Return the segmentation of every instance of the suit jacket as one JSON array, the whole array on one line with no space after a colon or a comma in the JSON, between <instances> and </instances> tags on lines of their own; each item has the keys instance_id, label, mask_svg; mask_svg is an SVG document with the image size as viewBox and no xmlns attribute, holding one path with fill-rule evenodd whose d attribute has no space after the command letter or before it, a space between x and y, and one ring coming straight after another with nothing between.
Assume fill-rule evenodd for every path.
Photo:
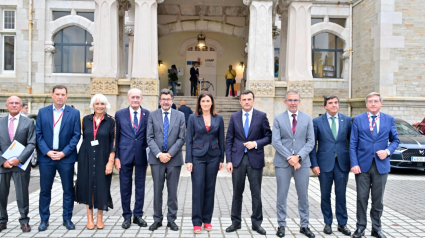
<instances>
[{"instance_id":1,"label":"suit jacket","mask_svg":"<svg viewBox=\"0 0 425 238\"><path fill-rule=\"evenodd\" d=\"M183 114L184 112L185 120L186 125L188 123L188 119L191 114L193 114L193 112L190 107L186 106L187 105L182 105L178 110L182 112Z\"/></svg>"},{"instance_id":2,"label":"suit jacket","mask_svg":"<svg viewBox=\"0 0 425 238\"><path fill-rule=\"evenodd\" d=\"M309 115L300 111L298 112L297 125L295 134L292 133L291 124L289 120L288 111L286 111L274 117L274 121L272 135L272 144L276 150L273 163L274 167L286 167L290 166L286 159L294 154L300 155L302 160L300 163L302 167L310 167L311 165L309 154L314 146L314 131L312 119Z\"/></svg>"},{"instance_id":3,"label":"suit jacket","mask_svg":"<svg viewBox=\"0 0 425 238\"><path fill-rule=\"evenodd\" d=\"M196 81L199 79L195 76L198 75L199 75L199 66L195 71L195 69L193 66L190 70L190 81Z\"/></svg>"},{"instance_id":4,"label":"suit jacket","mask_svg":"<svg viewBox=\"0 0 425 238\"><path fill-rule=\"evenodd\" d=\"M329 172L334 169L335 161L335 153L337 154L339 167L343 172L349 172L350 170L349 144L351 129L351 118L338 112L338 121L339 125L338 130L337 139L334 138L327 116L327 113L321 116L313 119L314 132L315 138L314 143L314 147L310 154L311 166L312 168L319 167L321 172Z\"/></svg>"},{"instance_id":5,"label":"suit jacket","mask_svg":"<svg viewBox=\"0 0 425 238\"><path fill-rule=\"evenodd\" d=\"M201 157L207 154L211 156L218 156L221 162L225 161L224 160L224 122L222 117L219 113L215 116L211 116L211 124L210 129L211 130L207 131L202 115L198 116L192 113L189 118L187 129L186 142L186 163L193 163L193 157Z\"/></svg>"},{"instance_id":6,"label":"suit jacket","mask_svg":"<svg viewBox=\"0 0 425 238\"><path fill-rule=\"evenodd\" d=\"M380 174L390 173L390 165L389 156L383 160L379 159L376 153L378 151L388 149L391 155L398 146L400 142L396 128L394 118L391 116L380 112L379 132L375 138L370 131L369 122L367 112L354 117L351 133L350 142L350 155L351 167L356 166L360 166L361 172L364 173L369 171L369 170L374 159L377 167Z\"/></svg>"},{"instance_id":7,"label":"suit jacket","mask_svg":"<svg viewBox=\"0 0 425 238\"><path fill-rule=\"evenodd\" d=\"M271 137L272 135L266 113L253 109L251 122L248 133L248 137L245 136L244 127L242 123L242 110L234 113L231 116L226 138L226 162L232 162L234 167L238 167L243 158L245 147L243 144L248 141L256 141L257 145L257 149L252 149L247 151L250 164L254 168L262 168L265 166L264 155L264 147L271 143Z\"/></svg>"},{"instance_id":8,"label":"suit jacket","mask_svg":"<svg viewBox=\"0 0 425 238\"><path fill-rule=\"evenodd\" d=\"M133 128L130 115L130 109L131 108L127 107L116 112L115 116L116 124L116 143L117 147L116 149L115 158L120 159L121 164L126 165L130 165L132 164L142 166L147 166L147 158L146 153L147 143L146 134L147 128L147 124L150 112L148 110L141 108L141 118L139 124L139 129L135 135Z\"/></svg>"},{"instance_id":9,"label":"suit jacket","mask_svg":"<svg viewBox=\"0 0 425 238\"><path fill-rule=\"evenodd\" d=\"M59 146L58 150L63 152L66 156L59 161L62 163L75 163L77 160L77 152L76 147L80 139L81 131L80 112L72 107L65 105L65 107L60 127L59 138ZM36 130L38 153L38 161L41 163L47 163L52 161L51 158L46 155L49 151L53 150L53 105L50 105L39 110L36 122Z\"/></svg>"},{"instance_id":10,"label":"suit jacket","mask_svg":"<svg viewBox=\"0 0 425 238\"><path fill-rule=\"evenodd\" d=\"M156 156L158 153L162 152L164 129L162 114L162 110L159 109L150 113L147 126L147 141L150 151L148 160L149 164L161 164L169 166L180 166L184 164L183 162L182 147L184 145L185 129L186 127L183 113L173 109L169 109L171 110L169 125L167 143L168 147L168 151L172 156L171 160L165 164L161 162Z\"/></svg>"},{"instance_id":11,"label":"suit jacket","mask_svg":"<svg viewBox=\"0 0 425 238\"><path fill-rule=\"evenodd\" d=\"M15 134L14 139L20 143L25 147L24 151L17 157L21 164L24 164L29 158L34 151L36 143L36 137L35 128L33 120L21 115L19 119L18 125ZM2 155L8 149L12 142L9 137L8 130L8 116L4 116L0 121L0 165L7 161ZM27 167L26 171L24 171L18 167L14 167L10 169L0 166L0 172L0 173L17 172L30 172L31 166Z\"/></svg>"}]
</instances>

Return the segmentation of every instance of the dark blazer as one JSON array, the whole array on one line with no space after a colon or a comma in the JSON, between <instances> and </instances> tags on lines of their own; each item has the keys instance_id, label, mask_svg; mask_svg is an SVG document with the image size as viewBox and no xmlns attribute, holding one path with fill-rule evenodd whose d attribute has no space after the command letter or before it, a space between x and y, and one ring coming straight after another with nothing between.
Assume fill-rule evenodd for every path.
<instances>
[{"instance_id":1,"label":"dark blazer","mask_svg":"<svg viewBox=\"0 0 425 238\"><path fill-rule=\"evenodd\" d=\"M80 139L81 131L80 112L72 107L65 105L64 112L62 118L59 135L59 146L58 150L64 152L65 157L60 160L60 163L75 163L77 160L77 152L76 147ZM36 120L36 132L38 152L38 156L37 158L40 163L52 162L51 158L46 155L49 151L53 150L53 105L48 106L40 109Z\"/></svg>"},{"instance_id":2,"label":"dark blazer","mask_svg":"<svg viewBox=\"0 0 425 238\"><path fill-rule=\"evenodd\" d=\"M220 162L224 162L224 122L222 116L218 114L215 116L211 116L211 124L210 129L211 130L207 131L205 125L202 115L198 116L192 113L189 118L187 129L186 142L186 163L193 163L193 157L201 157L207 154L211 156L216 156L220 158Z\"/></svg>"},{"instance_id":3,"label":"dark blazer","mask_svg":"<svg viewBox=\"0 0 425 238\"><path fill-rule=\"evenodd\" d=\"M193 112L190 107L186 106L187 105L182 105L178 110L184 113L185 118L185 122L187 126L189 116L192 114L193 114Z\"/></svg>"},{"instance_id":4,"label":"dark blazer","mask_svg":"<svg viewBox=\"0 0 425 238\"><path fill-rule=\"evenodd\" d=\"M15 133L14 139L20 143L25 147L24 151L17 157L21 164L24 164L29 158L34 151L36 143L36 136L34 124L33 120L21 115L20 115L19 119L18 126ZM0 121L0 165L1 165L7 160L2 156L4 152L8 149L12 142L10 140L8 132L8 116L4 116ZM0 173L17 172L24 172L20 167L14 167L10 169L4 168L2 165L0 168ZM29 172L31 166L28 166L25 172Z\"/></svg>"},{"instance_id":5,"label":"dark blazer","mask_svg":"<svg viewBox=\"0 0 425 238\"><path fill-rule=\"evenodd\" d=\"M334 169L335 161L335 153L337 154L339 167L343 172L349 172L350 170L349 144L351 129L351 118L338 112L338 121L339 125L338 130L337 139L334 138L326 113L323 115L314 119L313 118L313 123L315 138L315 142L313 150L310 152L311 168L320 167L320 172L329 172Z\"/></svg>"},{"instance_id":6,"label":"dark blazer","mask_svg":"<svg viewBox=\"0 0 425 238\"><path fill-rule=\"evenodd\" d=\"M350 155L351 167L359 165L362 173L368 172L374 159L378 170L380 174L390 173L390 165L389 156L383 160L379 159L376 153L378 151L388 149L391 155L398 146L400 142L396 128L394 118L391 116L380 112L380 121L379 132L375 138L370 131L367 113L364 113L354 117L350 139Z\"/></svg>"},{"instance_id":7,"label":"dark blazer","mask_svg":"<svg viewBox=\"0 0 425 238\"><path fill-rule=\"evenodd\" d=\"M196 81L199 79L195 76L198 75L199 75L199 66L195 71L195 69L193 66L190 70L190 81Z\"/></svg>"},{"instance_id":8,"label":"dark blazer","mask_svg":"<svg viewBox=\"0 0 425 238\"><path fill-rule=\"evenodd\" d=\"M129 106L116 112L115 116L116 124L116 145L117 143L115 158L120 159L121 164L126 165L132 164L134 162L135 165L142 165L147 166L147 160L146 151L147 145L146 134L147 124L150 112L148 110L141 108L141 119L139 125L139 129L136 136L133 129L130 115L130 111Z\"/></svg>"},{"instance_id":9,"label":"dark blazer","mask_svg":"<svg viewBox=\"0 0 425 238\"><path fill-rule=\"evenodd\" d=\"M272 136L268 119L266 113L253 109L252 120L249 129L247 138L245 137L244 126L242 123L242 110L234 113L231 116L226 138L226 162L232 162L234 167L238 167L243 158L245 147L243 144L248 141L256 141L257 145L257 150L256 148L247 151L250 164L254 168L262 168L265 166L264 155L264 146L270 144Z\"/></svg>"}]
</instances>

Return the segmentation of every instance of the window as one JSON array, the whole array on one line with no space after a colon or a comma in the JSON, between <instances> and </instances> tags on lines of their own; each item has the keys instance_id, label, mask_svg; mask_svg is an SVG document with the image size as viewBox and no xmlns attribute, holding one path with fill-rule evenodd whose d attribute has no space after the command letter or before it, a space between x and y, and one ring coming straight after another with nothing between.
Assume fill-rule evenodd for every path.
<instances>
[{"instance_id":1,"label":"window","mask_svg":"<svg viewBox=\"0 0 425 238\"><path fill-rule=\"evenodd\" d=\"M15 29L15 10L4 10L3 13L3 23L4 23L3 27L4 29L13 30Z\"/></svg>"},{"instance_id":2,"label":"window","mask_svg":"<svg viewBox=\"0 0 425 238\"><path fill-rule=\"evenodd\" d=\"M53 20L56 20L62 17L69 15L71 15L71 12L69 11L53 11Z\"/></svg>"},{"instance_id":3,"label":"window","mask_svg":"<svg viewBox=\"0 0 425 238\"><path fill-rule=\"evenodd\" d=\"M312 73L314 78L341 78L342 69L343 61L342 57L343 51L343 41L335 35L328 33L322 33L312 37Z\"/></svg>"},{"instance_id":4,"label":"window","mask_svg":"<svg viewBox=\"0 0 425 238\"><path fill-rule=\"evenodd\" d=\"M6 71L13 71L15 70L14 65L15 67L15 57L14 53L15 49L15 36L13 35L4 35L3 38L3 56L4 54L3 63L3 70Z\"/></svg>"},{"instance_id":5,"label":"window","mask_svg":"<svg viewBox=\"0 0 425 238\"><path fill-rule=\"evenodd\" d=\"M323 18L311 18L311 25L317 24L318 23L323 22Z\"/></svg>"},{"instance_id":6,"label":"window","mask_svg":"<svg viewBox=\"0 0 425 238\"><path fill-rule=\"evenodd\" d=\"M329 21L330 22L337 24L345 28L346 20L345 18L330 18Z\"/></svg>"},{"instance_id":7,"label":"window","mask_svg":"<svg viewBox=\"0 0 425 238\"><path fill-rule=\"evenodd\" d=\"M54 43L57 51L54 55L54 73L91 73L91 69L93 60L93 53L89 49L93 40L93 39L90 33L79 27L75 26L71 26L60 31L55 35L54 39Z\"/></svg>"},{"instance_id":8,"label":"window","mask_svg":"<svg viewBox=\"0 0 425 238\"><path fill-rule=\"evenodd\" d=\"M94 22L94 13L92 12L77 12L77 16L78 15L82 17L84 17L93 22Z\"/></svg>"}]
</instances>

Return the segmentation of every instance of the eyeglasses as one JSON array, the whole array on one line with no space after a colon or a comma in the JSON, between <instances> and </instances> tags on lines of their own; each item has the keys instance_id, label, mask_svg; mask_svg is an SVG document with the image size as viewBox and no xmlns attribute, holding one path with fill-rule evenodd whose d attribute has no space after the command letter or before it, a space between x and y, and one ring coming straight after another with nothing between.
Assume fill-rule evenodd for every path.
<instances>
[{"instance_id":1,"label":"eyeglasses","mask_svg":"<svg viewBox=\"0 0 425 238\"><path fill-rule=\"evenodd\" d=\"M171 101L174 99L159 99L164 102Z\"/></svg>"},{"instance_id":2,"label":"eyeglasses","mask_svg":"<svg viewBox=\"0 0 425 238\"><path fill-rule=\"evenodd\" d=\"M377 104L381 101L377 100L367 100L367 103L372 104Z\"/></svg>"},{"instance_id":3,"label":"eyeglasses","mask_svg":"<svg viewBox=\"0 0 425 238\"><path fill-rule=\"evenodd\" d=\"M9 105L19 105L22 103L18 102L8 102Z\"/></svg>"},{"instance_id":4,"label":"eyeglasses","mask_svg":"<svg viewBox=\"0 0 425 238\"><path fill-rule=\"evenodd\" d=\"M285 99L285 101L292 103L297 103L301 100L297 99Z\"/></svg>"}]
</instances>

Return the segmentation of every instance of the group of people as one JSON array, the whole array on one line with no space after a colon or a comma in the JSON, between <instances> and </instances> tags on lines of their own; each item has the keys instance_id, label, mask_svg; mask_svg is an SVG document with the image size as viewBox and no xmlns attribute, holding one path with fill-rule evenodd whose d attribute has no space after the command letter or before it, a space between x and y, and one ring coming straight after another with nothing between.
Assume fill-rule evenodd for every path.
<instances>
[{"instance_id":1,"label":"group of people","mask_svg":"<svg viewBox=\"0 0 425 238\"><path fill-rule=\"evenodd\" d=\"M255 96L251 90L241 91L240 99L241 109L231 115L226 137L223 117L216 112L214 97L208 92L203 92L198 96L195 111L187 120L187 127L184 113L171 108L175 95L168 89L161 89L159 97L160 108L151 112L141 107L143 98L141 90L134 88L129 90L127 96L129 107L117 111L114 118L106 113L110 105L105 95L97 94L92 97L90 104L93 113L84 117L81 125L79 111L66 105L68 92L66 86L58 85L52 89L53 104L39 110L35 129L33 121L19 115L23 102L16 96L9 97L6 104L10 116L0 119L0 192L8 195L11 176L15 182L21 227L24 232L30 231L28 194L29 170L24 171L17 165L25 163L37 145L40 170L40 191L39 210L41 221L38 230L43 231L49 227L51 192L56 171L60 173L63 192L63 225L68 229L76 229L71 220L74 201L87 205L87 229L104 229L103 212L113 207L110 190L113 166L119 171L122 213L123 219L122 228L127 229L134 223L142 227L147 227L143 211L147 165L151 166L154 196L154 222L148 227L152 232L163 225L163 186L167 182L167 227L175 232L180 229L176 222L178 208L177 193L181 168L183 164L191 172L192 188L192 221L194 233L201 233L203 228L208 231L212 230L211 220L213 215L216 180L218 171L223 169L226 154L226 170L232 174L233 197L231 211L231 224L225 232L233 232L241 228L241 212L246 177L248 177L251 192L252 208L251 222L253 231L266 236L266 232L261 225L263 220L261 190L265 151L265 146L271 143L275 149L274 162L277 184L277 237L285 237L287 201L291 177L295 180L300 218L300 232L308 237L315 237L309 227L309 212L308 191L310 168L319 176L321 192L321 208L325 221L324 233L332 234L333 213L331 207L331 187L335 185L337 230L346 235L352 235L347 225L346 190L349 170L355 173L357 188L357 227L352 236L358 238L364 235L369 192L372 196L371 218L372 222L372 237L385 237L381 230L381 218L385 185L390 168L389 157L397 147L399 142L393 117L381 112L382 98L377 92L370 93L365 99L367 112L352 118L339 113L339 98L334 95L324 97L325 114L313 120L309 115L299 110L301 99L297 91L288 90L285 100L286 110L274 118L272 132L266 113L254 109ZM18 157L6 159L1 156L15 139L26 147ZM7 196L2 195L0 199L0 231L7 227ZM133 211L130 206L132 194L133 172L135 185L135 202ZM73 184L74 164L78 159L78 175L74 188ZM78 155L76 146L82 134L82 142ZM97 208L97 218L95 224L93 210ZM185 159L181 149L186 142Z\"/></svg>"}]
</instances>

